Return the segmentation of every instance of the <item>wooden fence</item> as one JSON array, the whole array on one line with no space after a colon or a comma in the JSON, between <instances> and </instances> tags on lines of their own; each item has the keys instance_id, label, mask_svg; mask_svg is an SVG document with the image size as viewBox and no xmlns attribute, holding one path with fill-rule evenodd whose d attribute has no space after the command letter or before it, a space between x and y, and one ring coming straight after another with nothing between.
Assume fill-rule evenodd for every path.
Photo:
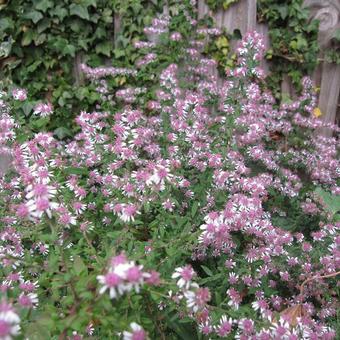
<instances>
[{"instance_id":1,"label":"wooden fence","mask_svg":"<svg viewBox=\"0 0 340 340\"><path fill-rule=\"evenodd\" d=\"M270 42L268 34L268 27L264 24L259 24L256 22L257 12L256 0L240 0L231 6L226 10L219 10L214 13L210 11L204 0L198 0L198 15L200 19L207 14L213 16L216 22L217 27L226 29L231 32L238 28L243 34L250 30L256 30L264 35L266 47L270 48ZM318 105L323 113L322 119L326 122L336 123L340 113L339 106L340 78L340 65L330 64L326 62L322 62L317 68L312 76L315 85L320 89L318 101ZM340 0L306 0L303 5L310 9L310 20L317 19L320 21L318 38L321 49L319 57L323 60L323 53L329 47L331 38L336 29L340 28ZM294 97L294 89L287 75L283 80L281 88L282 92ZM319 132L326 136L331 133L328 129ZM268 72L268 65L262 64L263 68Z\"/></svg>"},{"instance_id":2,"label":"wooden fence","mask_svg":"<svg viewBox=\"0 0 340 340\"><path fill-rule=\"evenodd\" d=\"M240 0L233 4L226 10L219 10L215 12L210 11L204 0L198 0L197 9L199 18L209 15L215 19L216 27L223 28L230 32L239 29L243 35L250 30L256 30L264 35L266 47L270 48L270 42L268 34L268 27L264 24L258 24L256 20L257 0ZM320 88L318 101L318 105L323 113L322 119L327 122L335 123L339 114L340 70L340 65L326 63L322 62L315 71L312 77L315 85ZM317 19L320 21L319 30L319 43L321 47L320 57L322 60L323 52L329 47L331 38L336 29L340 28L340 0L305 0L304 5L310 9L310 19ZM81 59L81 55L77 55L75 61L74 74L76 83L83 81L83 76L80 70ZM282 92L294 97L294 90L288 77L284 77L281 88ZM8 157L0 156L0 174L4 172L8 166L9 161ZM119 31L120 19L118 15L114 16L115 40ZM329 130L319 131L326 136L330 134ZM268 73L269 69L267 64L263 63L263 67ZM168 11L165 7L164 12Z\"/></svg>"}]
</instances>

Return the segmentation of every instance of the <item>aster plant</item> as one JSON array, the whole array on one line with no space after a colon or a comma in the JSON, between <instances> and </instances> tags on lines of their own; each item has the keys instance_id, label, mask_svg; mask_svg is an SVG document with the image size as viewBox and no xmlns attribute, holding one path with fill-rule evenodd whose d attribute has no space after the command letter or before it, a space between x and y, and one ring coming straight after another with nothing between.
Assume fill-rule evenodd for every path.
<instances>
[{"instance_id":1,"label":"aster plant","mask_svg":"<svg viewBox=\"0 0 340 340\"><path fill-rule=\"evenodd\" d=\"M79 132L70 140L61 142L48 131L24 135L20 122L20 109L29 96L23 88L1 93L0 150L12 157L12 167L0 180L0 254L1 270L0 339L209 339L335 339L339 289L336 282L339 271L339 182L340 172L336 139L320 136L317 129L326 128L339 133L338 127L322 122L315 114L316 98L310 78L303 79L303 91L298 99L278 105L266 88L265 75L259 64L265 51L261 36L255 32L248 33L237 45L237 63L219 80L215 75L216 61L201 53L209 40L220 33L218 29L202 25L191 6L194 2L174 1L170 8L171 15L159 15L144 31L149 40L133 42L141 56L134 68L82 66L89 81L96 85L101 100L92 112L80 112L76 119ZM53 118L53 108L49 103L38 102L32 119ZM126 77L127 86L114 91L111 84L118 77Z\"/></svg>"}]
</instances>

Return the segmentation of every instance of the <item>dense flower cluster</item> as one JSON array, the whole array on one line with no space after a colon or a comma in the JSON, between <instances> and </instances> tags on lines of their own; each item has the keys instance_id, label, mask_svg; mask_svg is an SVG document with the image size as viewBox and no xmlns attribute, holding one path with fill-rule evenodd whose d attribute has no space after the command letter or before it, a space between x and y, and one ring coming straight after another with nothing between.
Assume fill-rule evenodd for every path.
<instances>
[{"instance_id":1,"label":"dense flower cluster","mask_svg":"<svg viewBox=\"0 0 340 340\"><path fill-rule=\"evenodd\" d=\"M19 322L20 324L20 319L11 305L5 301L0 302L0 335L1 339L8 340L12 338L12 336L15 336L19 334L20 329Z\"/></svg>"},{"instance_id":2,"label":"dense flower cluster","mask_svg":"<svg viewBox=\"0 0 340 340\"><path fill-rule=\"evenodd\" d=\"M195 271L193 269L190 265L186 265L188 266L176 268L174 273L172 275L173 280L178 278L177 285L180 290L176 297L173 296L172 299L179 300L184 299L186 301L186 305L189 311L196 313L204 310L211 297L210 292L208 288L200 288L198 284L195 282L193 280L196 275Z\"/></svg>"},{"instance_id":3,"label":"dense flower cluster","mask_svg":"<svg viewBox=\"0 0 340 340\"><path fill-rule=\"evenodd\" d=\"M263 71L258 66L265 50L261 36L255 32L248 33L237 46L237 65L220 80L216 75L216 61L202 56L205 44L221 33L217 28L198 25L195 13L179 2L178 10L155 18L145 32L149 41L136 41L133 46L141 52L134 68L82 66L82 70L96 87L101 99L93 112L82 111L76 118L77 134L70 140L61 142L50 132L40 132L27 139L17 139L18 125L13 111L27 99L26 90L16 88L0 97L0 153L9 153L13 159L11 171L0 178L1 211L0 250L1 275L0 338L11 339L21 331L24 336L32 336L41 330L47 338L80 339L86 334L100 338L138 339L175 337L182 332L200 332L212 339L227 337L238 339L335 339L334 322L339 305L334 282L339 270L340 243L338 207L340 170L337 140L315 133L321 128L339 132L339 128L324 122L313 114L316 103L311 81L305 77L301 96L294 101L278 105L265 85ZM53 108L48 104L39 103L34 109L34 114L44 117L52 114ZM106 77L130 77L133 82L117 89ZM165 44L176 56L159 65ZM186 21L189 32L177 32L177 20ZM160 45L159 35L168 37Z\"/></svg>"},{"instance_id":4,"label":"dense flower cluster","mask_svg":"<svg viewBox=\"0 0 340 340\"><path fill-rule=\"evenodd\" d=\"M110 267L108 271L105 275L101 275L97 276L98 281L102 284L102 288L100 290L101 294L108 290L111 298L117 298L118 296L130 291L133 289L138 293L140 290L140 286L144 284L144 282L151 284L158 284L158 276L157 272L148 273L142 271L143 266L137 265L132 261L128 261L124 254L121 254L111 259L110 263Z\"/></svg>"},{"instance_id":5,"label":"dense flower cluster","mask_svg":"<svg viewBox=\"0 0 340 340\"><path fill-rule=\"evenodd\" d=\"M44 104L45 103L40 103L35 106L34 111L33 113L42 117L46 117L52 114L53 112L53 108L51 104L50 103Z\"/></svg>"}]
</instances>

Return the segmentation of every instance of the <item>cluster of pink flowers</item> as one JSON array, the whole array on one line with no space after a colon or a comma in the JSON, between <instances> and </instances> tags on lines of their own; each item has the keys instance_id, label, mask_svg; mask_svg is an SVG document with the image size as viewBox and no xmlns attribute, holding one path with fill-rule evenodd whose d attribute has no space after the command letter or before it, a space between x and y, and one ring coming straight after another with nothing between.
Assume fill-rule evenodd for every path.
<instances>
[{"instance_id":1,"label":"cluster of pink flowers","mask_svg":"<svg viewBox=\"0 0 340 340\"><path fill-rule=\"evenodd\" d=\"M144 88L134 88L128 87L130 88L121 89L116 92L116 98L118 98L124 101L125 103L130 104L134 103L136 100L138 95L144 94L146 91L146 89Z\"/></svg>"},{"instance_id":2,"label":"cluster of pink flowers","mask_svg":"<svg viewBox=\"0 0 340 340\"><path fill-rule=\"evenodd\" d=\"M15 130L18 126L13 118L14 117L11 117L9 113L9 109L5 101L0 98L0 155L3 154L11 154L11 143L15 140L16 136L16 134Z\"/></svg>"},{"instance_id":3,"label":"cluster of pink flowers","mask_svg":"<svg viewBox=\"0 0 340 340\"><path fill-rule=\"evenodd\" d=\"M49 270L47 258L59 252L63 254L61 274L66 262L76 261L67 251L75 247L77 256L95 249L105 259L112 255L112 243L102 246L100 237L116 242L113 251L118 252L125 234L132 238L128 251L135 255L142 249L138 264L123 254L113 257L106 268L96 268L91 264L97 257L91 254L86 260L97 281L100 294L108 293L115 303L149 285L158 286L161 282L159 276L164 262L173 263L171 282L162 281L163 289L170 290L169 297L160 307L170 306L173 301L180 317L188 316L197 322L199 330L205 335L221 337L232 336L237 339L334 339L336 334L328 325L329 318L335 316L338 302L332 288L332 281L312 281L339 271L340 223L325 213L326 207L309 192L318 187L338 195L340 172L336 139L314 135L315 128L339 129L323 122L312 114L316 101L310 79L304 78L302 95L294 102L276 107L273 96L261 88L264 72L257 66L264 53L264 45L259 33L248 33L238 46L236 67L228 73L221 86L213 71L217 61L202 56L201 52L208 41L200 36L221 34L218 29L198 27L196 36L183 49L183 64L169 63L158 73L150 66L150 79L159 79L159 84L150 88L128 86L115 92L115 104L109 84L103 78L109 76L139 76L138 61L135 68L102 67L93 68L83 65L82 70L96 85L104 105L91 113L83 111L76 117L77 133L71 142L58 142L51 133L39 133L27 141L14 143L16 125L5 102L0 102L0 146L13 154L13 174L0 178L1 208L6 214L1 218L0 261L7 274L1 282L1 291L14 295L12 303L22 308L37 307L37 289L40 276L36 266L25 267L25 255L42 265L43 270ZM312 230L283 228L280 224L291 212L281 202L291 202L309 218L317 217ZM15 336L19 330L19 318L11 305L5 301L0 309L0 338ZM156 35L168 33L172 41L183 41L185 36L169 30L171 17L161 15L144 32ZM157 59L157 43L140 42L134 44L144 56L139 67ZM119 335L128 340L145 340L148 333L138 324L129 320L130 328ZM161 240L169 235L176 241L183 241L185 257L165 255L169 245ZM294 325L283 310L298 305L302 310ZM40 103L34 112L42 117L52 113L52 106ZM17 89L12 92L14 100L24 101L27 96L24 90ZM198 23L188 10L183 11L185 18L194 28ZM146 271L149 258L154 263L161 262L157 270ZM51 229L51 235L39 239L38 232ZM89 335L93 332L92 320L86 320ZM303 139L303 143L295 146L294 141ZM95 234L93 247L90 231ZM76 331L72 338L81 339ZM106 108L113 104L112 113Z\"/></svg>"},{"instance_id":4,"label":"cluster of pink flowers","mask_svg":"<svg viewBox=\"0 0 340 340\"><path fill-rule=\"evenodd\" d=\"M13 337L18 335L20 331L20 319L18 315L11 304L10 304L4 300L0 302L0 338L5 340L9 340Z\"/></svg>"},{"instance_id":5,"label":"cluster of pink flowers","mask_svg":"<svg viewBox=\"0 0 340 340\"><path fill-rule=\"evenodd\" d=\"M157 55L154 53L149 53L142 58L137 61L136 64L137 67L140 68L151 63L153 63L157 61Z\"/></svg>"},{"instance_id":6,"label":"cluster of pink flowers","mask_svg":"<svg viewBox=\"0 0 340 340\"><path fill-rule=\"evenodd\" d=\"M144 33L151 35L158 35L162 33L167 32L170 18L168 15L162 15L157 18L155 18L152 20L152 24L149 26L144 28Z\"/></svg>"},{"instance_id":7,"label":"cluster of pink flowers","mask_svg":"<svg viewBox=\"0 0 340 340\"><path fill-rule=\"evenodd\" d=\"M15 100L21 101L25 101L27 98L27 91L24 89L20 88L16 88L12 90L12 95Z\"/></svg>"},{"instance_id":8,"label":"cluster of pink flowers","mask_svg":"<svg viewBox=\"0 0 340 340\"><path fill-rule=\"evenodd\" d=\"M53 108L51 103L40 103L36 105L34 109L33 114L38 115L42 117L46 117L51 115L53 112Z\"/></svg>"},{"instance_id":9,"label":"cluster of pink flowers","mask_svg":"<svg viewBox=\"0 0 340 340\"><path fill-rule=\"evenodd\" d=\"M143 328L138 324L134 322L133 321L130 325L131 331L124 331L123 334L123 339L126 340L145 340L147 337L147 335Z\"/></svg>"},{"instance_id":10,"label":"cluster of pink flowers","mask_svg":"<svg viewBox=\"0 0 340 340\"><path fill-rule=\"evenodd\" d=\"M173 32L170 36L170 40L175 41L181 41L182 39L182 35L178 32Z\"/></svg>"},{"instance_id":11,"label":"cluster of pink flowers","mask_svg":"<svg viewBox=\"0 0 340 340\"><path fill-rule=\"evenodd\" d=\"M138 49L147 48L151 48L156 47L156 44L154 42L142 41L135 41L133 44L134 47Z\"/></svg>"},{"instance_id":12,"label":"cluster of pink flowers","mask_svg":"<svg viewBox=\"0 0 340 340\"><path fill-rule=\"evenodd\" d=\"M3 297L0 304L0 339L11 339L19 333L20 329L20 323L19 312L26 309L26 310L35 309L38 305L38 300L37 289L39 286L37 281L25 280L23 274L19 269L24 262L24 247L20 236L14 227L8 226L0 232L0 259L3 270L7 272L7 276L2 277L0 284L0 291ZM6 295L11 296L10 303L4 298ZM3 220L3 222L11 223L15 224L15 221Z\"/></svg>"},{"instance_id":13,"label":"cluster of pink flowers","mask_svg":"<svg viewBox=\"0 0 340 340\"><path fill-rule=\"evenodd\" d=\"M21 203L15 206L16 215L20 218L25 218L40 219L45 212L50 219L52 216L52 211L56 209L59 205L56 201L57 185L50 171L48 162L51 155L50 151L55 147L55 142L51 134L40 133L36 135L34 139L15 148L13 154L14 157L13 164L16 170L20 175L19 182L15 184L17 189L23 184L25 188L25 195L22 194L21 198L25 198Z\"/></svg>"},{"instance_id":14,"label":"cluster of pink flowers","mask_svg":"<svg viewBox=\"0 0 340 340\"><path fill-rule=\"evenodd\" d=\"M111 259L107 273L97 276L98 281L102 285L99 292L102 295L107 289L109 292L110 298L115 299L127 292L134 290L139 293L141 287L144 283L154 285L159 284L159 277L158 273L154 271L150 272L143 272L143 265L138 265L133 261L129 261L124 254L117 255Z\"/></svg>"},{"instance_id":15,"label":"cluster of pink flowers","mask_svg":"<svg viewBox=\"0 0 340 340\"><path fill-rule=\"evenodd\" d=\"M197 30L197 34L200 34L212 36L217 36L221 35L222 31L218 28L212 27L214 28L198 28Z\"/></svg>"},{"instance_id":16,"label":"cluster of pink flowers","mask_svg":"<svg viewBox=\"0 0 340 340\"><path fill-rule=\"evenodd\" d=\"M194 280L197 275L191 266L187 265L188 266L180 267L176 268L174 273L172 274L172 278L177 280L177 285L180 291L174 296L171 291L170 294L172 300L177 301L184 299L186 303L186 307L190 314L195 314L204 312L207 305L211 298L210 292L208 288L201 288Z\"/></svg>"},{"instance_id":17,"label":"cluster of pink flowers","mask_svg":"<svg viewBox=\"0 0 340 340\"><path fill-rule=\"evenodd\" d=\"M119 75L134 76L137 74L137 71L132 69L115 67L102 67L92 68L82 63L81 68L82 70L87 77L91 79L99 79L106 76L115 76Z\"/></svg>"}]
</instances>

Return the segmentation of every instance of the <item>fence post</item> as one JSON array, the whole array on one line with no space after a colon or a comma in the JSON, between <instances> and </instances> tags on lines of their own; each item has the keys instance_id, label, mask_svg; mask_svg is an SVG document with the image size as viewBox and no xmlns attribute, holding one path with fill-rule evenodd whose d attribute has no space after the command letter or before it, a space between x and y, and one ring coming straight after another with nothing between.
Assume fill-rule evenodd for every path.
<instances>
[{"instance_id":1,"label":"fence post","mask_svg":"<svg viewBox=\"0 0 340 340\"><path fill-rule=\"evenodd\" d=\"M318 106L324 114L322 118L326 123L335 123L338 108L340 87L340 65L323 61L322 63L314 73L314 80L320 88L320 92L318 102ZM310 20L316 19L319 20L319 30L318 41L321 49L319 58L323 59L325 50L330 47L332 37L336 30L340 28L340 0L306 0L303 5L310 9ZM325 136L332 136L332 130L324 128L318 132Z\"/></svg>"},{"instance_id":2,"label":"fence post","mask_svg":"<svg viewBox=\"0 0 340 340\"><path fill-rule=\"evenodd\" d=\"M0 177L1 177L11 168L12 158L10 155L6 154L0 154Z\"/></svg>"},{"instance_id":3,"label":"fence post","mask_svg":"<svg viewBox=\"0 0 340 340\"><path fill-rule=\"evenodd\" d=\"M256 0L239 0L238 2L231 4L227 10L219 9L215 12L210 11L209 7L206 5L204 0L198 0L198 18L202 18L207 14L213 16L216 22L216 26L220 28L226 28L228 32L232 33L235 29L239 29L243 35L248 31L256 29Z\"/></svg>"}]
</instances>

